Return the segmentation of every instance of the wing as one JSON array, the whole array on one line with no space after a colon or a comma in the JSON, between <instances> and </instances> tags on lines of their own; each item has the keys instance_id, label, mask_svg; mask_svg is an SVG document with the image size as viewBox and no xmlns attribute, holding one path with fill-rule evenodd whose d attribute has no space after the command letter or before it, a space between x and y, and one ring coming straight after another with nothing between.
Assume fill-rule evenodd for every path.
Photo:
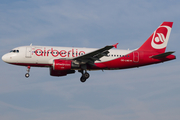
<instances>
[{"instance_id":1,"label":"wing","mask_svg":"<svg viewBox=\"0 0 180 120\"><path fill-rule=\"evenodd\" d=\"M94 62L97 60L100 61L100 58L104 56L108 56L106 55L110 52L108 50L112 49L113 47L117 48L118 43L117 43L113 45L106 46L102 48L89 53L83 55L72 59L76 61L80 64L88 64L92 66L95 66Z\"/></svg>"}]
</instances>

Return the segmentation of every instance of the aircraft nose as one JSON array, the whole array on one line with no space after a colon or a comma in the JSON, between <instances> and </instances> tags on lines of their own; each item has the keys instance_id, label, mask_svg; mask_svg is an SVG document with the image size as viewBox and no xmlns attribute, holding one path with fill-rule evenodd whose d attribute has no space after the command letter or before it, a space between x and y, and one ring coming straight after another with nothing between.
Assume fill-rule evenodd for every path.
<instances>
[{"instance_id":1,"label":"aircraft nose","mask_svg":"<svg viewBox=\"0 0 180 120\"><path fill-rule=\"evenodd\" d=\"M6 54L2 56L2 60L5 62L7 62L7 55Z\"/></svg>"}]
</instances>

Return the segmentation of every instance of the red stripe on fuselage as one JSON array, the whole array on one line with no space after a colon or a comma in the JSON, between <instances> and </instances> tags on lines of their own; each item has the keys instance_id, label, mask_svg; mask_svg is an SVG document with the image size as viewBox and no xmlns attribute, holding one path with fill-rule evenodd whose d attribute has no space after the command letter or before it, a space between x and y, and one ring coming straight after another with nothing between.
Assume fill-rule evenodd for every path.
<instances>
[{"instance_id":1,"label":"red stripe on fuselage","mask_svg":"<svg viewBox=\"0 0 180 120\"><path fill-rule=\"evenodd\" d=\"M27 63L10 63L10 64L22 66L26 66L39 67L51 67L53 65L51 64L41 64Z\"/></svg>"},{"instance_id":2,"label":"red stripe on fuselage","mask_svg":"<svg viewBox=\"0 0 180 120\"><path fill-rule=\"evenodd\" d=\"M137 67L153 64L154 64L167 61L172 60L177 58L173 55L170 55L165 58L159 59L157 59L149 58L154 55L158 55L159 53L144 52L140 51L135 51L131 53L122 57L109 61L100 63L95 63L96 67L95 65L94 69L100 68L103 69L103 68L108 69L123 69ZM135 61L134 58L135 57L137 57L132 53L137 52L139 53L138 60L139 61Z\"/></svg>"}]
</instances>

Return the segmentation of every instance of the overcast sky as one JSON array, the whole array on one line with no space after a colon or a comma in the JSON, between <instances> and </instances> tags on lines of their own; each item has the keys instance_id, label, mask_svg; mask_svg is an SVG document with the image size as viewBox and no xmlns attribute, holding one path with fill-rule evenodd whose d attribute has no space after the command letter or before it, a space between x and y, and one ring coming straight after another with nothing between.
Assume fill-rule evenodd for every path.
<instances>
[{"instance_id":1,"label":"overcast sky","mask_svg":"<svg viewBox=\"0 0 180 120\"><path fill-rule=\"evenodd\" d=\"M81 74L77 72L74 74L63 77L53 77L49 75L49 69L45 68L31 68L30 75L28 79L24 76L26 72L26 67L9 65L0 60L0 119L5 120L94 120L179 120L180 116L180 63L179 59L180 53L180 1L176 0L138 0L134 1L130 0L0 0L0 56L8 52L15 47L33 44L34 45L59 46L67 46L99 48L117 43L119 49L134 49L140 47L145 41L163 21L170 21L174 22L169 42L167 47L167 51L175 51L176 60L154 65L126 70L106 71L90 71L90 77L85 83L81 83L79 79Z\"/></svg>"}]
</instances>

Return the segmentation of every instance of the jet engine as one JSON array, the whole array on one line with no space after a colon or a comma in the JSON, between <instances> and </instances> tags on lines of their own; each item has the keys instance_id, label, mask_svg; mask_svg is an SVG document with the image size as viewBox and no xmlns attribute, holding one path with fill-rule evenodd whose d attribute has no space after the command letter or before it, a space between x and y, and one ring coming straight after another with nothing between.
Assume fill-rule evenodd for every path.
<instances>
[{"instance_id":1,"label":"jet engine","mask_svg":"<svg viewBox=\"0 0 180 120\"><path fill-rule=\"evenodd\" d=\"M71 70L79 67L79 64L74 62L75 61L70 60L56 59L53 61L53 64L51 68L50 69L50 75L53 76L67 76L65 75L75 73L75 70Z\"/></svg>"},{"instance_id":2,"label":"jet engine","mask_svg":"<svg viewBox=\"0 0 180 120\"><path fill-rule=\"evenodd\" d=\"M71 68L72 62L73 61L69 60L55 59L53 63L53 70L70 70Z\"/></svg>"}]
</instances>

